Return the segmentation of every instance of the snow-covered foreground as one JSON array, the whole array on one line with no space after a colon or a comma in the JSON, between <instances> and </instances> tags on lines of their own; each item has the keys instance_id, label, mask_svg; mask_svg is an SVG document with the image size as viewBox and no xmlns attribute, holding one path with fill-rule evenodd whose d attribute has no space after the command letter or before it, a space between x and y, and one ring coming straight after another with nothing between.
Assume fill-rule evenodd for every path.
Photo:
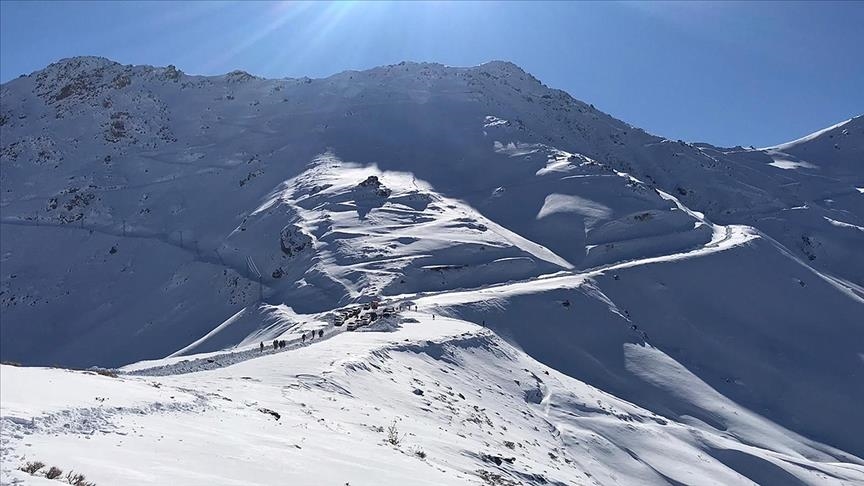
<instances>
[{"instance_id":1,"label":"snow-covered foreground","mask_svg":"<svg viewBox=\"0 0 864 486\"><path fill-rule=\"evenodd\" d=\"M381 331L343 333L287 352L269 353L223 368L160 377L122 375L115 377L59 369L2 367L2 473L4 483L59 484L14 469L33 460L82 473L98 485L129 484L239 485L292 484L376 485L384 484L752 484L852 484L864 482L864 461L796 435L726 400L722 406L748 427L772 439L763 444L748 443L735 429L724 431L698 421L676 421L648 411L542 365L486 329L470 322L419 312L403 312L400 324ZM672 359L649 345L632 345L628 352L646 373L661 373L670 378L670 386L686 388L706 401L717 400L717 393L696 378L676 368Z\"/></svg>"}]
</instances>

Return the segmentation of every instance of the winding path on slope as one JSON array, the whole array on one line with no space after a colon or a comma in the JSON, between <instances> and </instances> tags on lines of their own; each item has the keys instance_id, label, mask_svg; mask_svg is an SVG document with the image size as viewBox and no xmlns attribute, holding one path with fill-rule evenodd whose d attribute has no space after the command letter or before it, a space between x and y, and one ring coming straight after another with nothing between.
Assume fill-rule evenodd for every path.
<instances>
[{"instance_id":1,"label":"winding path on slope","mask_svg":"<svg viewBox=\"0 0 864 486\"><path fill-rule=\"evenodd\" d=\"M600 275L608 271L649 264L667 262L703 256L730 249L762 236L755 228L742 225L717 225L707 221L702 214L691 210L678 201L674 196L658 191L661 196L674 202L679 208L695 218L699 223L712 227L712 237L710 241L696 248L684 251L663 255L619 261L579 270L567 270L525 279L509 281L477 288L459 289L398 295L391 297L397 302L412 301L434 306L435 298L446 295L459 300L460 295L468 302L480 300L479 296L513 292L564 287L575 287L588 278Z\"/></svg>"},{"instance_id":2,"label":"winding path on slope","mask_svg":"<svg viewBox=\"0 0 864 486\"><path fill-rule=\"evenodd\" d=\"M203 356L177 360L170 358L160 361L171 361L164 364L128 370L115 370L120 374L136 376L163 376L183 374L221 368L252 359L260 357L294 350L326 340L344 332L344 329L331 326L325 329L325 335L316 339L304 339L300 337L286 341L286 347L276 350L272 345L272 341L266 342L263 352L258 345L245 349L221 353L209 353Z\"/></svg>"},{"instance_id":3,"label":"winding path on slope","mask_svg":"<svg viewBox=\"0 0 864 486\"><path fill-rule=\"evenodd\" d=\"M690 210L672 195L655 189L662 198L673 202L679 209L697 220L696 224L708 225L712 230L712 239L701 246L684 251L662 255L615 262L580 270L566 270L525 279L499 283L481 287L395 295L386 297L394 305L411 302L427 310L433 309L445 301L449 304L485 300L504 294L529 292L538 290L580 286L585 280L612 270L699 257L737 247L757 238L766 238L784 254L807 268L832 285L854 298L863 301L864 289L819 272L797 258L776 241L754 228L742 225L716 225L707 220L703 214ZM167 376L221 368L269 354L290 351L327 339L346 331L331 325L327 327L324 336L308 343L301 338L289 340L284 348L278 350L267 345L263 351L257 346L233 351L210 353L184 359L170 358L157 365L141 367L117 371L123 374L145 376ZM84 227L84 229L112 235L153 239L174 246L179 246L165 235L133 234L119 235L105 229ZM198 259L217 265L225 263L197 254ZM37 225L30 221L12 221L4 220L4 224ZM628 174L617 172L618 176L641 182ZM242 275L245 269L238 269ZM190 247L181 249L191 251Z\"/></svg>"},{"instance_id":4,"label":"winding path on slope","mask_svg":"<svg viewBox=\"0 0 864 486\"><path fill-rule=\"evenodd\" d=\"M793 254L781 244L763 232L753 227L745 225L720 225L709 222L702 213L690 209L674 196L658 189L653 189L664 199L671 201L681 210L703 224L712 228L712 237L710 241L699 247L684 251L663 255L620 261L580 270L567 270L531 278L490 285L485 287L399 295L392 297L398 301L423 301L428 306L434 306L435 298L445 295L458 298L459 295L467 302L477 301L479 295L518 292L522 289L549 289L559 287L575 287L588 278L600 275L607 271L649 264L667 262L703 256L737 247L757 238L763 238L784 254L845 294L864 304L864 288L855 284L818 271ZM616 171L617 175L641 184L641 181L626 173Z\"/></svg>"},{"instance_id":5,"label":"winding path on slope","mask_svg":"<svg viewBox=\"0 0 864 486\"><path fill-rule=\"evenodd\" d=\"M447 304L474 302L488 299L505 294L578 286L587 279L612 270L699 257L737 247L757 238L765 238L780 251L851 297L864 302L864 289L849 283L821 273L811 267L793 255L773 239L753 227L741 225L716 225L706 220L703 214L690 210L674 197L659 190L660 196L672 201L683 211L687 212L702 224L709 225L713 231L711 240L700 247L680 252L663 255L616 262L581 270L568 270L526 279L495 284L477 288L403 294L387 297L393 305L411 302L424 309L433 309L446 300ZM324 336L306 343L302 338L289 339L285 348L277 349L267 346L262 352L258 346L245 349L220 353L213 353L149 367L120 371L124 374L144 376L161 376L181 374L226 367L247 360L274 353L292 351L341 334L345 329L332 326L327 327Z\"/></svg>"},{"instance_id":6,"label":"winding path on slope","mask_svg":"<svg viewBox=\"0 0 864 486\"><path fill-rule=\"evenodd\" d=\"M445 295L448 301L464 301L469 302L490 298L497 294L552 288L577 286L586 279L614 269L701 256L731 248L757 237L748 227L726 226L719 231L720 236L702 247L685 252L609 264L582 271L569 271L539 276L534 278L497 284L474 289L452 290L430 293L405 294L387 298L390 302L396 305L408 302L419 302L421 307L426 308L436 307L441 297ZM331 326L326 329L324 336L308 343L299 338L288 341L285 348L277 349L267 346L263 352L256 346L241 350L208 354L197 358L193 357L159 365L119 372L123 374L145 376L161 376L182 374L226 367L244 361L271 354L295 350L335 336L342 333L345 329Z\"/></svg>"}]
</instances>

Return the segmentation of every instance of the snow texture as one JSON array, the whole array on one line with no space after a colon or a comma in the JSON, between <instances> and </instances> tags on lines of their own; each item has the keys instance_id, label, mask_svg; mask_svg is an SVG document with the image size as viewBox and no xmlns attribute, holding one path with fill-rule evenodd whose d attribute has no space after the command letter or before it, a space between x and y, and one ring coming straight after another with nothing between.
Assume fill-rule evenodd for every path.
<instances>
[{"instance_id":1,"label":"snow texture","mask_svg":"<svg viewBox=\"0 0 864 486\"><path fill-rule=\"evenodd\" d=\"M864 117L857 117L793 142L761 149L673 141L644 132L544 84L511 63L497 61L467 68L410 62L316 79L261 79L238 70L219 77L190 76L174 67L125 66L103 58L68 58L0 86L0 352L3 360L29 366L0 365L0 483L56 484L16 469L33 460L84 474L98 484L864 484L864 386L864 257Z\"/></svg>"}]
</instances>

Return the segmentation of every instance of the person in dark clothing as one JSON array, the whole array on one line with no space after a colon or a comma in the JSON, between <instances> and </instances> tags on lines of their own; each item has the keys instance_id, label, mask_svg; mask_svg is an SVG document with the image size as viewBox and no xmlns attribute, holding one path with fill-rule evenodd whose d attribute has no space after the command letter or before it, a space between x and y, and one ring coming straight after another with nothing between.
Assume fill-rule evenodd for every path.
<instances>
[{"instance_id":1,"label":"person in dark clothing","mask_svg":"<svg viewBox=\"0 0 864 486\"><path fill-rule=\"evenodd\" d=\"M323 337L323 330L319 330L318 332L318 336L319 338Z\"/></svg>"},{"instance_id":2,"label":"person in dark clothing","mask_svg":"<svg viewBox=\"0 0 864 486\"><path fill-rule=\"evenodd\" d=\"M306 339L306 335L304 332L301 337L302 343L305 343Z\"/></svg>"},{"instance_id":3,"label":"person in dark clothing","mask_svg":"<svg viewBox=\"0 0 864 486\"><path fill-rule=\"evenodd\" d=\"M274 350L278 349L278 341L276 340L273 341L273 346Z\"/></svg>"},{"instance_id":4,"label":"person in dark clothing","mask_svg":"<svg viewBox=\"0 0 864 486\"><path fill-rule=\"evenodd\" d=\"M264 344L262 341L260 344L260 351L263 352L264 350Z\"/></svg>"}]
</instances>

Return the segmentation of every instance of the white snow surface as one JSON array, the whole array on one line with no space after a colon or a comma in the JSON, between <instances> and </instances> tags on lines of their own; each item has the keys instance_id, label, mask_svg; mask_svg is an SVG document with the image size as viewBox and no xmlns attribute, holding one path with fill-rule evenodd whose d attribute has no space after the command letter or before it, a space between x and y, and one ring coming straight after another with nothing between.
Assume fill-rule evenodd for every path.
<instances>
[{"instance_id":1,"label":"white snow surface","mask_svg":"<svg viewBox=\"0 0 864 486\"><path fill-rule=\"evenodd\" d=\"M770 483L847 484L864 481L864 461L820 445L770 423L724 398L651 345L627 345L627 363L644 379L678 390L736 417L737 425L723 432L699 421L675 422L542 365L480 325L421 312L403 312L405 322L391 332L345 333L286 352L270 353L227 367L159 377L121 375L115 378L61 369L2 367L4 476L9 483L32 481L30 476L9 466L32 459L81 472L97 484L517 484L669 484L735 484ZM740 441L741 431L771 439L769 445ZM394 426L397 444L388 443L388 428Z\"/></svg>"},{"instance_id":2,"label":"white snow surface","mask_svg":"<svg viewBox=\"0 0 864 486\"><path fill-rule=\"evenodd\" d=\"M860 116L787 144L761 149L723 148L663 139L622 122L541 83L511 63L497 61L471 68L405 63L318 79L265 80L237 71L218 77L189 76L173 67L123 66L104 58L65 59L0 87L0 352L4 361L105 371L0 365L0 484L56 484L16 469L31 460L79 472L97 484L864 484L864 386L864 257L864 118ZM336 320L346 309L377 299L404 310L353 332ZM392 424L397 444L386 441Z\"/></svg>"}]
</instances>

